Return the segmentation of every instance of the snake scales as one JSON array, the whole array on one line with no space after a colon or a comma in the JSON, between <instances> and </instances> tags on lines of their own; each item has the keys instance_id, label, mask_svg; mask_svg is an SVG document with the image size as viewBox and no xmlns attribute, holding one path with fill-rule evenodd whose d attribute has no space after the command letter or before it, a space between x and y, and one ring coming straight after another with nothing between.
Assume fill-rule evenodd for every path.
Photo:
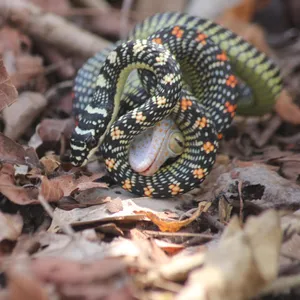
<instances>
[{"instance_id":1,"label":"snake scales","mask_svg":"<svg viewBox=\"0 0 300 300\"><path fill-rule=\"evenodd\" d=\"M75 94L74 111L79 120L71 138L71 160L74 165L84 165L99 147L108 170L113 179L125 189L137 194L153 197L169 197L184 193L198 186L205 178L214 164L219 139L234 117L239 99L245 98L239 105L238 112L248 115L257 115L266 113L271 109L277 96L282 88L279 70L266 55L260 52L241 38L230 31L211 21L179 13L162 13L149 18L134 28L127 41L119 42L91 58L87 62L79 71L75 81L74 90ZM172 163L163 165L153 176L143 176L132 169L128 160L130 145L136 136L155 125L167 117L172 118L183 135L183 140L176 136L175 141L181 153ZM127 80L132 70L138 70L139 78L135 76Z\"/></svg>"}]
</instances>

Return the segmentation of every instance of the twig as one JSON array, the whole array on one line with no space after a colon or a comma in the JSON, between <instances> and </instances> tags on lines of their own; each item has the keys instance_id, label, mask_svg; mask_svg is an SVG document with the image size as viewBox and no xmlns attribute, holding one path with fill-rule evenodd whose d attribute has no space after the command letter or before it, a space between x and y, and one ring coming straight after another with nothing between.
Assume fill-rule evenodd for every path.
<instances>
[{"instance_id":1,"label":"twig","mask_svg":"<svg viewBox=\"0 0 300 300\"><path fill-rule=\"evenodd\" d=\"M5 18L13 25L18 27L29 35L36 39L43 41L55 47L64 52L77 54L87 58L93 55L104 48L108 46L109 42L88 32L81 29L57 15L43 12L40 8L28 2L20 0L14 0L10 1L0 1L0 16Z\"/></svg>"},{"instance_id":2,"label":"twig","mask_svg":"<svg viewBox=\"0 0 300 300\"><path fill-rule=\"evenodd\" d=\"M73 229L70 224L66 223L63 223L61 219L55 218L56 221L58 225L64 233L70 237L70 241L69 243L70 245L73 241L77 247L84 255L87 258L89 255L85 248L81 246L80 240L80 236L76 235L75 231ZM39 188L39 190L38 199L41 204L45 210L52 219L54 219L54 215L52 207L51 207L42 194L41 188Z\"/></svg>"},{"instance_id":3,"label":"twig","mask_svg":"<svg viewBox=\"0 0 300 300\"><path fill-rule=\"evenodd\" d=\"M256 145L259 147L260 147L264 146L277 130L280 126L282 123L282 119L278 116L274 116L270 121L266 129L264 130L260 136L260 139L255 141Z\"/></svg>"},{"instance_id":4,"label":"twig","mask_svg":"<svg viewBox=\"0 0 300 300\"><path fill-rule=\"evenodd\" d=\"M106 1L100 0L72 0L70 1L77 5L89 8L96 9L100 10L104 12L108 12L111 8L111 7Z\"/></svg>"},{"instance_id":5,"label":"twig","mask_svg":"<svg viewBox=\"0 0 300 300\"><path fill-rule=\"evenodd\" d=\"M219 231L223 231L225 229L225 225L224 225L220 222L214 217L210 215L207 213L202 213L202 218L203 218L207 221L209 225L219 230Z\"/></svg>"},{"instance_id":6,"label":"twig","mask_svg":"<svg viewBox=\"0 0 300 300\"><path fill-rule=\"evenodd\" d=\"M281 292L282 292L288 289L295 288L300 286L300 275L298 274L296 275L294 275L281 277L274 281L269 285L265 288L263 290L260 294L260 296L270 294Z\"/></svg>"},{"instance_id":7,"label":"twig","mask_svg":"<svg viewBox=\"0 0 300 300\"><path fill-rule=\"evenodd\" d=\"M49 204L45 199L42 194L41 189L39 189L39 192L38 199L41 204L45 210L52 219L54 219L54 215L52 207ZM57 222L60 228L68 235L73 238L76 238L75 233L75 232L69 224L61 222L61 220L56 219Z\"/></svg>"},{"instance_id":8,"label":"twig","mask_svg":"<svg viewBox=\"0 0 300 300\"><path fill-rule=\"evenodd\" d=\"M155 237L163 236L170 237L199 237L211 240L215 238L211 235L198 233L194 233L182 232L183 233L177 232L173 233L167 232L161 232L149 230L143 230L142 232L146 234L148 234Z\"/></svg>"},{"instance_id":9,"label":"twig","mask_svg":"<svg viewBox=\"0 0 300 300\"><path fill-rule=\"evenodd\" d=\"M294 134L295 135L284 137L286 136L275 136L275 140L276 140L282 143L289 144L293 144L300 143L300 133L298 133Z\"/></svg>"},{"instance_id":10,"label":"twig","mask_svg":"<svg viewBox=\"0 0 300 300\"><path fill-rule=\"evenodd\" d=\"M300 260L300 256L296 254L292 253L286 253L285 251L281 250L280 253L280 255L291 260L296 260L299 264Z\"/></svg>"},{"instance_id":11,"label":"twig","mask_svg":"<svg viewBox=\"0 0 300 300\"><path fill-rule=\"evenodd\" d=\"M132 0L124 0L122 5L120 21L120 35L121 39L125 39L128 33L129 24L129 20L130 10L132 6L133 2Z\"/></svg>"},{"instance_id":12,"label":"twig","mask_svg":"<svg viewBox=\"0 0 300 300\"><path fill-rule=\"evenodd\" d=\"M49 66L45 67L45 76L54 71L58 71L57 72L61 79L65 80L74 77L75 72L76 72L74 67L73 67L71 58L67 58L60 53L55 47L52 47L42 42L40 42L38 46L39 50L43 55L49 62Z\"/></svg>"},{"instance_id":13,"label":"twig","mask_svg":"<svg viewBox=\"0 0 300 300\"><path fill-rule=\"evenodd\" d=\"M239 215L240 221L241 223L243 222L243 218L244 202L242 196L242 187L243 183L244 182L240 181L238 183L238 189L240 204L240 210Z\"/></svg>"},{"instance_id":14,"label":"twig","mask_svg":"<svg viewBox=\"0 0 300 300\"><path fill-rule=\"evenodd\" d=\"M64 81L52 86L49 90L47 90L45 94L45 97L49 103L50 100L48 100L55 96L58 92L58 90L63 90L67 89L70 90L73 86L73 81L71 80L67 80L69 81Z\"/></svg>"}]
</instances>

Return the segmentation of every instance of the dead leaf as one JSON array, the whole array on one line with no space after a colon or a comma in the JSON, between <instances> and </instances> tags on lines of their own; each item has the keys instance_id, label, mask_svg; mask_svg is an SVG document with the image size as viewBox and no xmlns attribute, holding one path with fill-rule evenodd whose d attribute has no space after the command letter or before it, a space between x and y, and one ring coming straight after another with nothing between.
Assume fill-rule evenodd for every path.
<instances>
[{"instance_id":1,"label":"dead leaf","mask_svg":"<svg viewBox=\"0 0 300 300\"><path fill-rule=\"evenodd\" d=\"M286 90L283 90L277 99L275 106L275 109L278 115L284 120L293 124L300 124L300 107L296 105L293 101L292 97L290 96Z\"/></svg>"},{"instance_id":2,"label":"dead leaf","mask_svg":"<svg viewBox=\"0 0 300 300\"><path fill-rule=\"evenodd\" d=\"M45 156L40 159L41 164L44 166L44 171L45 169L46 174L51 174L60 167L60 162L57 156L51 153L51 154Z\"/></svg>"},{"instance_id":3,"label":"dead leaf","mask_svg":"<svg viewBox=\"0 0 300 300\"><path fill-rule=\"evenodd\" d=\"M26 53L22 53L22 54L15 57L15 68L16 68L15 72L10 74L11 75L11 79L14 85L19 89L23 87L32 87L33 84L38 87L43 87L39 89L34 89L41 91L45 88L46 80L44 76L45 70L43 65L43 61L42 57L35 55L35 56Z\"/></svg>"},{"instance_id":4,"label":"dead leaf","mask_svg":"<svg viewBox=\"0 0 300 300\"><path fill-rule=\"evenodd\" d=\"M45 199L46 201L51 202L55 202L59 201L62 197L71 195L74 191L83 190L87 189L91 187L101 187L106 188L106 183L89 182L101 177L101 174L93 174L90 176L85 175L81 175L77 177L76 174L67 174L69 175L64 175L53 178L50 181L46 176L38 175L34 175L30 178L38 178L41 180L41 184L40 188L41 194Z\"/></svg>"},{"instance_id":5,"label":"dead leaf","mask_svg":"<svg viewBox=\"0 0 300 300\"><path fill-rule=\"evenodd\" d=\"M201 268L191 272L187 284L175 299L203 299L245 300L256 296L271 282L276 278L278 270L278 263L281 239L280 219L278 213L273 210L270 210L257 217L252 218L246 222L244 231L239 224L238 217L234 217L226 229L218 245L214 248L207 251L204 264Z\"/></svg>"},{"instance_id":6,"label":"dead leaf","mask_svg":"<svg viewBox=\"0 0 300 300\"><path fill-rule=\"evenodd\" d=\"M300 210L298 210L294 212L295 213L285 215L282 217L281 222L282 229L284 236L284 240L283 244L281 248L281 252L286 258L289 257L292 261L295 260L293 259L300 260L300 255L299 251L300 243L300 221L299 223L300 217Z\"/></svg>"},{"instance_id":7,"label":"dead leaf","mask_svg":"<svg viewBox=\"0 0 300 300\"><path fill-rule=\"evenodd\" d=\"M62 299L84 299L82 300L100 299L133 300L132 292L127 279L128 275L127 276L126 266L120 258L112 258L101 260L94 260L91 262L81 262L71 261L70 259L56 258L52 258L39 258L32 261L31 268L36 277L43 282L54 285L59 294Z\"/></svg>"},{"instance_id":8,"label":"dead leaf","mask_svg":"<svg viewBox=\"0 0 300 300\"><path fill-rule=\"evenodd\" d=\"M42 94L34 92L23 92L19 97L17 102L16 102L8 108L4 109L3 116L5 123L5 127L4 134L14 140L18 139L21 135L25 133L27 129L34 121L40 114L45 108L47 104L47 100Z\"/></svg>"},{"instance_id":9,"label":"dead leaf","mask_svg":"<svg viewBox=\"0 0 300 300\"><path fill-rule=\"evenodd\" d=\"M10 214L2 213L0 210L0 229L1 227L0 236L0 241L7 239L13 241L17 240L17 239L21 234L23 226L23 219L21 215L17 214L13 215L14 214Z\"/></svg>"},{"instance_id":10,"label":"dead leaf","mask_svg":"<svg viewBox=\"0 0 300 300\"><path fill-rule=\"evenodd\" d=\"M24 187L18 186L15 185L14 173L14 169L12 165L8 164L4 164L1 169L0 172L0 192L10 200L15 203L22 205L37 203L39 203L38 202L35 197L36 195L37 197L37 189L31 188L25 189Z\"/></svg>"},{"instance_id":11,"label":"dead leaf","mask_svg":"<svg viewBox=\"0 0 300 300\"><path fill-rule=\"evenodd\" d=\"M240 168L234 168L231 172L222 174L218 179L215 185L217 188L215 194L224 193L227 199L239 199L238 195L237 184L238 181L243 183L242 189L243 199L244 200L250 201L262 208L271 208L278 207L282 208L287 207L300 207L299 201L300 193L300 186L280 176L275 172L261 164L257 164L250 167Z\"/></svg>"},{"instance_id":12,"label":"dead leaf","mask_svg":"<svg viewBox=\"0 0 300 300\"><path fill-rule=\"evenodd\" d=\"M15 142L6 136L1 133L0 134L0 151L1 161L16 164L28 164L32 166L38 167L39 163L39 160L37 154L31 149L30 148L26 149L21 145Z\"/></svg>"},{"instance_id":13,"label":"dead leaf","mask_svg":"<svg viewBox=\"0 0 300 300\"><path fill-rule=\"evenodd\" d=\"M89 205L102 204L111 201L111 199L108 194L102 193L104 192L103 188L91 188L84 190L77 194L75 197L76 202L83 207ZM107 192L109 193L109 191L107 188Z\"/></svg>"},{"instance_id":14,"label":"dead leaf","mask_svg":"<svg viewBox=\"0 0 300 300\"><path fill-rule=\"evenodd\" d=\"M63 194L63 190L61 190L58 181L54 181L50 180L45 176L39 175L29 176L32 178L39 178L41 182L35 185L32 184L30 187L26 188L22 186L17 186L15 180L15 171L12 165L6 164L1 167L0 173L0 182L1 180L0 189L1 193L13 202L22 205L31 204L35 204L39 203L38 196L40 190L42 195L45 199L45 200L50 202L57 201L62 198Z\"/></svg>"},{"instance_id":15,"label":"dead leaf","mask_svg":"<svg viewBox=\"0 0 300 300\"><path fill-rule=\"evenodd\" d=\"M68 1L54 0L50 2L41 0L31 0L31 3L34 4L42 9L47 12L52 12L57 14L61 14L68 13L71 8L70 4Z\"/></svg>"},{"instance_id":16,"label":"dead leaf","mask_svg":"<svg viewBox=\"0 0 300 300\"><path fill-rule=\"evenodd\" d=\"M19 259L15 258L13 262L9 267L7 272L8 280L8 287L9 299L14 300L24 299L25 300L47 300L49 299L45 288L34 274L31 272L28 261L25 259Z\"/></svg>"},{"instance_id":17,"label":"dead leaf","mask_svg":"<svg viewBox=\"0 0 300 300\"><path fill-rule=\"evenodd\" d=\"M191 217L185 220L181 221L162 219L159 217L154 213L150 211L136 211L137 214L143 214L149 218L152 222L158 226L161 231L166 232L175 232L179 231L182 227L184 227L188 225L193 221L200 216L202 212L207 212L207 211L211 205L211 203L209 202L200 202L197 210Z\"/></svg>"},{"instance_id":18,"label":"dead leaf","mask_svg":"<svg viewBox=\"0 0 300 300\"><path fill-rule=\"evenodd\" d=\"M98 178L99 174L93 174L92 176L82 175L77 178L76 174L62 175L50 180L45 176L37 174L32 175L28 175L29 179L39 179L41 183L33 184L27 188L21 186L17 186L15 182L15 170L11 164L4 164L0 171L0 192L13 202L21 205L30 204L35 204L39 203L38 198L39 190L46 201L55 202L59 200L64 196L69 196L70 193L80 188L88 188L90 180L94 180ZM106 185L102 183L94 183L94 185L105 187Z\"/></svg>"},{"instance_id":19,"label":"dead leaf","mask_svg":"<svg viewBox=\"0 0 300 300\"><path fill-rule=\"evenodd\" d=\"M178 253L186 247L183 245L172 243L161 240L155 239L154 241L159 248L160 248L170 255L173 255Z\"/></svg>"},{"instance_id":20,"label":"dead leaf","mask_svg":"<svg viewBox=\"0 0 300 300\"><path fill-rule=\"evenodd\" d=\"M70 259L80 261L84 259L101 259L109 257L117 257L126 256L135 257L140 255L140 250L135 243L127 239L120 237L116 238L111 242L101 242L101 243L89 241L79 234L73 236L69 236L61 234L54 234L49 232L39 233L39 241L42 250L34 254L34 257L57 257Z\"/></svg>"},{"instance_id":21,"label":"dead leaf","mask_svg":"<svg viewBox=\"0 0 300 300\"><path fill-rule=\"evenodd\" d=\"M117 199L112 200L106 205L109 212L112 213L116 213L123 210L122 200L119 198L115 198Z\"/></svg>"},{"instance_id":22,"label":"dead leaf","mask_svg":"<svg viewBox=\"0 0 300 300\"><path fill-rule=\"evenodd\" d=\"M140 202L138 197L137 199L122 200L122 205L123 209L119 211L114 213L110 213L109 208L109 202L99 205L94 205L89 207L83 208L76 208L70 211L67 211L57 208L54 211L54 217L51 225L48 230L51 232L55 232L60 229L59 225L62 220L64 224L69 224L73 226L91 225L95 223L106 222L104 223L115 221L117 220L125 222L134 222L140 220L148 220L145 215L139 215L134 212L139 211L150 211L154 213L160 217L168 218L171 214L164 211L167 209L171 209L172 205L175 211L176 201L170 203L167 201L163 201L159 204L153 204L153 200L149 198L147 200L141 199ZM156 207L156 211L152 210L152 206ZM172 216L177 216L174 211Z\"/></svg>"},{"instance_id":23,"label":"dead leaf","mask_svg":"<svg viewBox=\"0 0 300 300\"><path fill-rule=\"evenodd\" d=\"M72 131L74 127L74 122L73 118L65 119L62 120L58 119L47 119L47 118L42 120L40 124L36 127L36 131L27 144L35 149L36 149L46 142L59 142L63 138L68 140L70 138Z\"/></svg>"},{"instance_id":24,"label":"dead leaf","mask_svg":"<svg viewBox=\"0 0 300 300\"><path fill-rule=\"evenodd\" d=\"M98 226L95 228L97 231L98 232L115 236L124 236L124 232L114 223L108 223Z\"/></svg>"},{"instance_id":25,"label":"dead leaf","mask_svg":"<svg viewBox=\"0 0 300 300\"><path fill-rule=\"evenodd\" d=\"M0 111L9 106L16 101L18 94L16 89L12 83L8 75L4 65L2 57L0 57Z\"/></svg>"},{"instance_id":26,"label":"dead leaf","mask_svg":"<svg viewBox=\"0 0 300 300\"><path fill-rule=\"evenodd\" d=\"M293 161L293 160L291 157L291 161L287 161L283 163L280 169L281 169L282 175L286 178L291 180L295 182L298 180L300 180L300 161Z\"/></svg>"},{"instance_id":27,"label":"dead leaf","mask_svg":"<svg viewBox=\"0 0 300 300\"><path fill-rule=\"evenodd\" d=\"M229 204L224 197L221 197L218 202L218 209L219 219L221 223L227 223L229 220L231 216L232 209L233 209L232 205Z\"/></svg>"},{"instance_id":28,"label":"dead leaf","mask_svg":"<svg viewBox=\"0 0 300 300\"><path fill-rule=\"evenodd\" d=\"M41 123L37 126L36 131L36 132L40 137L43 142L48 141L59 141L63 134L66 138L70 138L72 131L74 127L74 122L73 118L68 118L70 119L62 119L64 120L56 119L43 119Z\"/></svg>"},{"instance_id":29,"label":"dead leaf","mask_svg":"<svg viewBox=\"0 0 300 300\"><path fill-rule=\"evenodd\" d=\"M4 26L0 31L0 52L5 54L9 52L11 52L12 53L14 57L16 57L25 52L23 51L30 52L31 48L31 42L29 38L18 30L9 26ZM15 72L15 63L11 64L7 64L9 63L4 59L4 62L8 72L10 74Z\"/></svg>"},{"instance_id":30,"label":"dead leaf","mask_svg":"<svg viewBox=\"0 0 300 300\"><path fill-rule=\"evenodd\" d=\"M46 201L51 202L55 202L61 199L64 195L64 193L59 184L58 181L50 180L45 176L40 176L41 182L40 190L42 195Z\"/></svg>"},{"instance_id":31,"label":"dead leaf","mask_svg":"<svg viewBox=\"0 0 300 300\"><path fill-rule=\"evenodd\" d=\"M95 180L100 178L104 175L103 174L97 173L86 175L78 173L79 174L73 173L75 174L69 174L56 177L52 179L51 180L51 184L59 186L62 191L64 196L68 196L74 193L74 192L81 191L91 188L98 187L105 188L108 186L104 183L98 182L92 182Z\"/></svg>"},{"instance_id":32,"label":"dead leaf","mask_svg":"<svg viewBox=\"0 0 300 300\"><path fill-rule=\"evenodd\" d=\"M156 240L149 239L149 237L136 228L134 228L130 230L130 237L133 242L138 245L142 255L139 257L139 261L141 265L148 265L149 267L149 262L152 265L157 263L160 264L166 263L170 261L170 259L166 253L159 247L155 241Z\"/></svg>"}]
</instances>

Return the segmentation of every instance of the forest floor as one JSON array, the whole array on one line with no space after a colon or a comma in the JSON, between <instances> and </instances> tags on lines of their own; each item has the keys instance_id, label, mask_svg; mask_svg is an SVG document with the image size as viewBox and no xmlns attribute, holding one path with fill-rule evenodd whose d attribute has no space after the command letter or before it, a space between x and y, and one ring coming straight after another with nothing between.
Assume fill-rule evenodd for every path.
<instances>
[{"instance_id":1,"label":"forest floor","mask_svg":"<svg viewBox=\"0 0 300 300\"><path fill-rule=\"evenodd\" d=\"M104 161L92 161L84 168L73 168L67 160L70 154L69 139L74 126L72 114L72 93L73 79L85 60L119 37L120 9L105 6L82 8L71 7L68 1L46 1L36 0L9 7L8 1L0 1L0 15L2 22L0 33L0 108L2 112L0 140L0 299L118 299L258 299L298 299L300 282L300 122L299 94L300 39L295 39L290 43L283 38L270 49L282 70L285 86L285 91L271 113L263 117L236 117L221 145L213 171L199 188L171 199L156 199L136 196L115 185L106 173ZM131 28L137 19L136 13L128 14L123 30Z\"/></svg>"}]
</instances>

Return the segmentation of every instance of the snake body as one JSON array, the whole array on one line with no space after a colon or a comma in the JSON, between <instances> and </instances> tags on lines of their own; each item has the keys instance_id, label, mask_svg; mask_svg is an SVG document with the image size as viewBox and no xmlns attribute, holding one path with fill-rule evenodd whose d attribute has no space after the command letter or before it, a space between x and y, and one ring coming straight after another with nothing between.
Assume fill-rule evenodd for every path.
<instances>
[{"instance_id":1,"label":"snake body","mask_svg":"<svg viewBox=\"0 0 300 300\"><path fill-rule=\"evenodd\" d=\"M74 165L83 165L100 146L109 173L123 188L140 195L159 197L168 197L187 192L199 185L210 171L214 163L219 137L230 124L235 112L240 90L236 75L251 88L252 101L244 102L239 110L245 114L262 114L270 110L282 88L279 70L267 57L234 33L211 21L178 13L165 13L153 16L136 26L130 35L127 42L120 42L90 59L78 73L75 83L75 94L74 113L80 117L71 139L71 158ZM152 176L144 176L131 169L128 160L129 145L135 137L168 116L172 118L184 136L184 152L172 163L161 168ZM140 81L135 78L126 83L129 73L135 69L139 69Z\"/></svg>"}]
</instances>

